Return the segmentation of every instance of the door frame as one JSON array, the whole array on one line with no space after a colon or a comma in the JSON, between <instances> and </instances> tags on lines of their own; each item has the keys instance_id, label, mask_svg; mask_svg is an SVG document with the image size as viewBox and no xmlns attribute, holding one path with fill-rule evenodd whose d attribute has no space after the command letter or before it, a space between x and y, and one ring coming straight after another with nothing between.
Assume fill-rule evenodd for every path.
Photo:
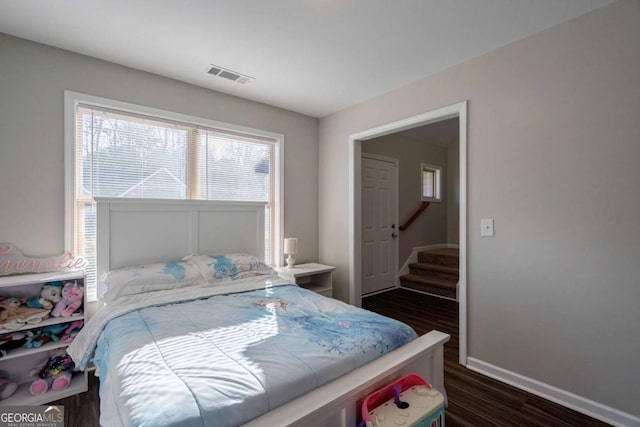
<instances>
[{"instance_id":1,"label":"door frame","mask_svg":"<svg viewBox=\"0 0 640 427\"><path fill-rule=\"evenodd\" d=\"M459 308L459 363L466 366L467 362L467 186L467 100L455 104L389 123L384 124L361 131L349 135L349 238L349 302L354 305L361 306L361 216L362 212L361 199L361 142L374 138L433 123L452 118L459 117L459 123L459 202L459 282L458 286Z\"/></svg>"},{"instance_id":2,"label":"door frame","mask_svg":"<svg viewBox=\"0 0 640 427\"><path fill-rule=\"evenodd\" d=\"M399 235L399 166L399 160L395 158L385 156L376 154L361 152L361 159L364 157L369 159L391 163L395 166L395 180L396 184L395 193L396 197L394 209L394 213L396 224L396 229ZM394 287L395 288L399 287L398 279L399 265L398 257L399 253L399 246L400 234L398 237L394 239L394 248L395 256L393 261ZM380 292L388 291L390 289L388 288L384 290L372 292L367 295L373 295ZM362 194L362 188L360 188L360 194ZM361 181L359 185L363 185ZM362 262L361 258L360 262Z\"/></svg>"}]
</instances>

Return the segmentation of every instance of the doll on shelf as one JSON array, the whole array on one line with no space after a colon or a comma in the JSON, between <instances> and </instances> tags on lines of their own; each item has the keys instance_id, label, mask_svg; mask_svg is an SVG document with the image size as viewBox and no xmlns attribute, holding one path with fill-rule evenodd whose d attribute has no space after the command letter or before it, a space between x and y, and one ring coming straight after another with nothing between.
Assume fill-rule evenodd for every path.
<instances>
[{"instance_id":1,"label":"doll on shelf","mask_svg":"<svg viewBox=\"0 0 640 427\"><path fill-rule=\"evenodd\" d=\"M67 317L73 315L82 306L84 291L83 285L79 284L76 282L66 282L62 289L62 297L50 314L54 317L58 317L62 316Z\"/></svg>"}]
</instances>

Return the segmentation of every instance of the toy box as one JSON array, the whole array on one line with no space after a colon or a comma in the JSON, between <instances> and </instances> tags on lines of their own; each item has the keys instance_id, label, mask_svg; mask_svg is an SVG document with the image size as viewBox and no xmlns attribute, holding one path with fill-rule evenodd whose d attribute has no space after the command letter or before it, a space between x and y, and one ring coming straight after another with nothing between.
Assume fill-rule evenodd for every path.
<instances>
[{"instance_id":1,"label":"toy box","mask_svg":"<svg viewBox=\"0 0 640 427\"><path fill-rule=\"evenodd\" d=\"M410 374L397 381L367 396L362 404L362 417L367 427L395 427L399 426L410 427L445 427L444 407L445 401L444 396L438 391L432 388L426 380L417 374Z\"/></svg>"}]
</instances>

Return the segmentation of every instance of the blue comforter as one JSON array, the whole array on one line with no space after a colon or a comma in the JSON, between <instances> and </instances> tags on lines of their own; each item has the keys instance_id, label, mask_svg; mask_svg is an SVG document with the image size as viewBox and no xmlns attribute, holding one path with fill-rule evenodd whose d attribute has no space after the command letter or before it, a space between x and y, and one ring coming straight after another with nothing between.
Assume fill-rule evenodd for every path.
<instances>
[{"instance_id":1,"label":"blue comforter","mask_svg":"<svg viewBox=\"0 0 640 427\"><path fill-rule=\"evenodd\" d=\"M403 345L417 336L413 330L404 324L291 285L218 295L206 298L141 308L109 320L97 339L95 362L100 371L101 423L107 426L235 426L248 421L278 406Z\"/></svg>"}]
</instances>

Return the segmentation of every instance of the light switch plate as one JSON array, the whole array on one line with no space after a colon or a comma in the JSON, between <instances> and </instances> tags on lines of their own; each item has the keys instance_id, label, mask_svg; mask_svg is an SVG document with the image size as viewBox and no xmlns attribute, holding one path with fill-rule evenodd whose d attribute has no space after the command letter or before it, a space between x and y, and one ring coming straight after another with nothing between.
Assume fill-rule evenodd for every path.
<instances>
[{"instance_id":1,"label":"light switch plate","mask_svg":"<svg viewBox=\"0 0 640 427\"><path fill-rule=\"evenodd\" d=\"M486 219L481 219L481 236L486 237L493 237L494 235L494 220L493 218L490 218Z\"/></svg>"}]
</instances>

